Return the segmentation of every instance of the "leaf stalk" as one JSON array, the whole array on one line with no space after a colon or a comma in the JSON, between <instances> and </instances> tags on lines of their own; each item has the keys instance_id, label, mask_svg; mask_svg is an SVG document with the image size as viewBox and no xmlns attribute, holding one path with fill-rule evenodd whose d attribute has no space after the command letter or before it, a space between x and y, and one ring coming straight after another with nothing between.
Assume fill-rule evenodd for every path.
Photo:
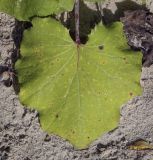
<instances>
[{"instance_id":1,"label":"leaf stalk","mask_svg":"<svg viewBox=\"0 0 153 160\"><path fill-rule=\"evenodd\" d=\"M81 42L80 41L80 33L79 29L80 23L80 17L79 10L80 4L80 0L75 0L75 39L77 46L79 46Z\"/></svg>"}]
</instances>

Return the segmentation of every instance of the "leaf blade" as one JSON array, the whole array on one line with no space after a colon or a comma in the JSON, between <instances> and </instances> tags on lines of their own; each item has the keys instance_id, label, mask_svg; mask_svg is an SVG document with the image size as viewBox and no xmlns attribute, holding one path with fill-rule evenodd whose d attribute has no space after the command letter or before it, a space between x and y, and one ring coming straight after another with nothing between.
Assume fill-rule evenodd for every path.
<instances>
[{"instance_id":1,"label":"leaf blade","mask_svg":"<svg viewBox=\"0 0 153 160\"><path fill-rule=\"evenodd\" d=\"M141 88L139 84L139 80L141 67L141 55L128 51L125 37L123 37L122 26L119 22L108 28L99 25L92 33L89 38L89 42L84 46L83 44L80 48L80 56L78 68L77 65L78 56L76 47L70 38L66 29L55 21L50 19L40 19L38 18L33 20L33 28L24 33L24 39L22 43L21 50L23 57L16 65L19 75L21 86L20 98L22 103L38 110L40 114L40 119L43 129L50 133L55 133L71 141L76 146L79 148L84 148L92 141L97 138L103 133L116 127L119 119L119 109L121 105L134 96L141 93ZM100 50L98 45L103 45L104 49Z\"/></svg>"},{"instance_id":2,"label":"leaf blade","mask_svg":"<svg viewBox=\"0 0 153 160\"><path fill-rule=\"evenodd\" d=\"M34 0L0 0L0 11L7 13L11 15L20 20L30 20L28 19L34 16L45 16L50 15L54 13L59 13L63 11L70 10L73 8L74 0L67 0L65 3L64 0L58 0L60 1L54 0L38 0L40 1Z\"/></svg>"}]
</instances>

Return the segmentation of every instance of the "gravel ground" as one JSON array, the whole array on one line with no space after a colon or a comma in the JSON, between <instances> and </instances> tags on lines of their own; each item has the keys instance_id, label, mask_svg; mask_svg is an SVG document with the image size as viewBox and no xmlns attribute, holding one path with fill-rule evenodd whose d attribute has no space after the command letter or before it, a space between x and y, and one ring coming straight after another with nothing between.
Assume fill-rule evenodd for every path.
<instances>
[{"instance_id":1,"label":"gravel ground","mask_svg":"<svg viewBox=\"0 0 153 160\"><path fill-rule=\"evenodd\" d=\"M140 150L130 150L128 145L132 144L137 141L142 140L146 141L148 144L153 145L153 75L153 65L148 68L142 68L142 75L140 81L143 88L143 92L142 96L136 97L128 102L122 106L120 111L121 115L120 120L118 127L111 132L107 133L91 144L87 149L83 150L78 150L73 147L70 143L55 135L49 135L43 131L40 127L39 119L39 115L37 111L28 109L20 104L18 97L15 93L13 87L6 88L2 83L0 86L0 160L149 160L153 159L153 153L152 149ZM21 39L22 30L21 23L18 22L13 18L3 13L0 13L0 53L1 55L0 64L5 64L6 60L11 57L13 57L15 61L17 54L19 50L19 43Z\"/></svg>"}]
</instances>

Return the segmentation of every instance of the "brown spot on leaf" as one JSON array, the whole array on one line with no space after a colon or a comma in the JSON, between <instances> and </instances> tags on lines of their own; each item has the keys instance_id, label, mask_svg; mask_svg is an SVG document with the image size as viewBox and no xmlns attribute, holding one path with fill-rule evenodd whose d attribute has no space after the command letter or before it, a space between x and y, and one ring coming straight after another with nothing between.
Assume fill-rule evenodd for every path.
<instances>
[{"instance_id":1,"label":"brown spot on leaf","mask_svg":"<svg viewBox=\"0 0 153 160\"><path fill-rule=\"evenodd\" d=\"M59 58L57 58L56 61L59 62Z\"/></svg>"},{"instance_id":2,"label":"brown spot on leaf","mask_svg":"<svg viewBox=\"0 0 153 160\"><path fill-rule=\"evenodd\" d=\"M98 95L101 95L101 92L99 90Z\"/></svg>"},{"instance_id":3,"label":"brown spot on leaf","mask_svg":"<svg viewBox=\"0 0 153 160\"><path fill-rule=\"evenodd\" d=\"M101 45L97 47L100 49L98 50L103 50L105 48L103 47L105 46Z\"/></svg>"}]
</instances>

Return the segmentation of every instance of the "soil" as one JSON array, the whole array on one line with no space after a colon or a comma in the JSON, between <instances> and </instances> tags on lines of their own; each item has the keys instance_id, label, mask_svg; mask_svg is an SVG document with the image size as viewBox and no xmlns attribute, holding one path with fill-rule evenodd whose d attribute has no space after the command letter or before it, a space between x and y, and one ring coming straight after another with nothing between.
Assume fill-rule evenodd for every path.
<instances>
[{"instance_id":1,"label":"soil","mask_svg":"<svg viewBox=\"0 0 153 160\"><path fill-rule=\"evenodd\" d=\"M120 121L117 128L107 133L95 141L85 150L77 150L72 144L58 136L54 135L49 135L42 130L39 121L39 115L37 111L28 109L28 107L21 105L18 96L14 91L18 91L18 87L14 85L17 89L0 84L0 160L149 160L153 159L153 151L150 147L144 150L135 150L129 149L130 145L137 141L145 141L149 145L153 145L153 75L153 65L150 64L149 67L143 67L140 82L143 89L142 95L134 98L122 106L120 112ZM22 37L23 29L26 25L22 22L19 22L13 18L3 13L0 13L0 53L1 55L0 64L5 66L8 61L15 62L19 56L20 44Z\"/></svg>"}]
</instances>

